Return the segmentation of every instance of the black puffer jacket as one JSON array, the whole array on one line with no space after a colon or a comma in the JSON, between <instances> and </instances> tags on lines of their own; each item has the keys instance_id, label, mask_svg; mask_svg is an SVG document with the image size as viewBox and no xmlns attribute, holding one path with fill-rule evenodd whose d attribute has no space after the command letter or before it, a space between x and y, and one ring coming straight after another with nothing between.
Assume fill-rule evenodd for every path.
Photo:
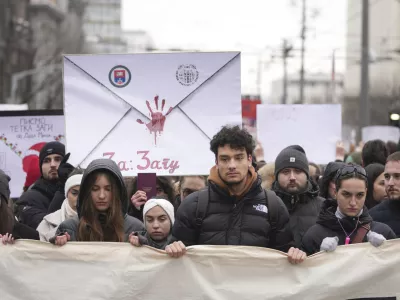
<instances>
[{"instance_id":1,"label":"black puffer jacket","mask_svg":"<svg viewBox=\"0 0 400 300\"><path fill-rule=\"evenodd\" d=\"M305 192L295 195L288 194L280 188L279 183L276 181L273 186L272 190L274 190L278 196L282 199L288 210L290 215L290 228L294 236L294 240L296 247L300 247L302 239L307 230L316 223L324 198L318 196L319 192L319 188L317 184L311 181L308 182L308 187Z\"/></svg>"},{"instance_id":2,"label":"black puffer jacket","mask_svg":"<svg viewBox=\"0 0 400 300\"><path fill-rule=\"evenodd\" d=\"M213 182L209 182L209 187L203 190L193 193L186 198L178 209L173 228L172 233L175 239L182 241L186 246L203 244L214 245L237 245L267 247L287 252L290 247L293 246L292 235L288 227L289 215L286 208L281 199L276 196L274 192L268 191L268 202L275 200L277 204L276 218L277 222L277 229L275 237L275 243L270 244L271 227L269 221L269 215L266 211L268 206L264 191L261 187L261 180L259 176L251 187L249 191L243 198L239 200L235 197L230 195L224 190ZM196 225L196 211L199 198L210 196L206 215L203 221L202 228L198 229Z\"/></svg>"},{"instance_id":3,"label":"black puffer jacket","mask_svg":"<svg viewBox=\"0 0 400 300\"><path fill-rule=\"evenodd\" d=\"M77 209L78 217L66 220L58 226L57 234L64 232L68 232L72 241L77 240L77 233L79 222L79 218L81 217L82 209L82 204L84 200L84 197L87 193L87 189L90 188L87 183L88 176L94 172L104 170L109 172L117 179L117 183L120 189L120 194L117 199L121 201L121 207L124 218L124 223L125 241L127 241L130 233L143 231L144 229L143 223L139 220L128 215L127 216L128 206L128 200L127 193L123 177L118 167L115 162L109 159L98 159L91 162L84 172L81 184L78 198ZM100 223L104 223L99 217Z\"/></svg>"},{"instance_id":4,"label":"black puffer jacket","mask_svg":"<svg viewBox=\"0 0 400 300\"><path fill-rule=\"evenodd\" d=\"M57 183L48 181L42 178L35 182L31 189L22 194L17 202L19 214L20 222L36 230L38 226L43 219L43 217L47 215L49 206L58 188Z\"/></svg>"},{"instance_id":5,"label":"black puffer jacket","mask_svg":"<svg viewBox=\"0 0 400 300\"><path fill-rule=\"evenodd\" d=\"M386 224L393 230L398 238L400 238L400 201L392 200L385 200L371 209L370 212L371 217L376 221Z\"/></svg>"},{"instance_id":6,"label":"black puffer jacket","mask_svg":"<svg viewBox=\"0 0 400 300\"><path fill-rule=\"evenodd\" d=\"M365 206L363 212L359 219L356 217L347 217L340 220L343 229L342 229L335 214L337 207L337 202L333 200L325 200L320 216L318 217L317 224L311 227L307 232L303 238L302 245L302 249L309 255L319 252L321 244L324 238L337 236L339 239L338 245L344 245L345 243L346 235L343 230L348 234L354 231L354 233L350 235L350 243L356 235L357 230L355 230L357 223L357 228L366 224L371 223L371 231L381 234L388 240L397 238L394 233L386 224L373 221L366 207ZM367 242L367 237L366 235L363 242Z\"/></svg>"}]
</instances>

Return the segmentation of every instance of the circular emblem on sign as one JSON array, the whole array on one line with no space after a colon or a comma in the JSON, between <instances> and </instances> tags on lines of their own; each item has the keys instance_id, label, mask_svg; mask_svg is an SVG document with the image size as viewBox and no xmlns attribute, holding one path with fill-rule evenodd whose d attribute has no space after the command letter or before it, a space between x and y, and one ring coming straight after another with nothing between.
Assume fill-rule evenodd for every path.
<instances>
[{"instance_id":1,"label":"circular emblem on sign","mask_svg":"<svg viewBox=\"0 0 400 300\"><path fill-rule=\"evenodd\" d=\"M176 78L179 83L185 86L189 86L197 82L199 74L199 73L195 66L191 64L187 64L189 65L180 65L177 70L176 73Z\"/></svg>"},{"instance_id":2,"label":"circular emblem on sign","mask_svg":"<svg viewBox=\"0 0 400 300\"><path fill-rule=\"evenodd\" d=\"M124 66L120 65L113 67L109 73L109 80L112 85L116 87L121 88L127 86L130 82L131 78L131 74L128 68Z\"/></svg>"}]
</instances>

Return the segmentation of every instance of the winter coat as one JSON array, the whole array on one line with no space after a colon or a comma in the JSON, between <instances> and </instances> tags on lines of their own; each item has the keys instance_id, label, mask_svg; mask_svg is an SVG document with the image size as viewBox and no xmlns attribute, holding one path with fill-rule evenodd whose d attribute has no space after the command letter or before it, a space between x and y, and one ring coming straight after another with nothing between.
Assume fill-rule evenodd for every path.
<instances>
[{"instance_id":1,"label":"winter coat","mask_svg":"<svg viewBox=\"0 0 400 300\"><path fill-rule=\"evenodd\" d=\"M312 181L308 181L308 187L306 191L296 195L292 195L287 193L281 189L277 181L276 181L273 186L272 190L280 197L287 208L290 216L290 228L293 234L296 247L300 247L302 239L307 230L316 223L324 198L318 196L319 192L319 188L317 184Z\"/></svg>"},{"instance_id":2,"label":"winter coat","mask_svg":"<svg viewBox=\"0 0 400 300\"><path fill-rule=\"evenodd\" d=\"M161 241L156 241L152 239L150 235L145 231L141 231L143 232L138 232L138 233L140 236L139 240L142 245L147 245L154 248L162 250L165 250L165 247L173 242L173 238L172 234L168 234L170 235L165 239Z\"/></svg>"},{"instance_id":3,"label":"winter coat","mask_svg":"<svg viewBox=\"0 0 400 300\"><path fill-rule=\"evenodd\" d=\"M293 237L288 227L289 215L285 206L280 198L270 191L266 192L261 188L261 178L255 174L254 181L250 183L249 190L239 197L233 196L224 188L221 185L209 180L209 187L205 189L191 194L183 201L178 209L172 231L174 238L183 242L186 246L207 244L210 245L237 245L267 247L286 252L293 244ZM201 228L196 225L196 212L199 199L203 199L207 197L209 202ZM270 217L268 211L270 201L276 201L277 211L274 212L276 219L276 231L274 235L276 241L270 241L271 233ZM266 194L269 196L267 201Z\"/></svg>"},{"instance_id":4,"label":"winter coat","mask_svg":"<svg viewBox=\"0 0 400 300\"><path fill-rule=\"evenodd\" d=\"M80 188L77 205L77 210L78 216L64 221L59 226L56 233L57 234L68 232L71 237L71 241L76 241L78 232L79 220L82 214L83 201L85 201L84 197L87 193L87 189L91 188L86 182L90 174L102 170L110 172L117 179L117 183L121 194L117 197L121 202L122 215L124 216L124 225L125 241L128 241L129 233L143 231L144 229L143 223L137 219L127 215L129 199L128 199L124 181L121 173L115 162L109 159L98 159L91 162L84 172Z\"/></svg>"},{"instance_id":5,"label":"winter coat","mask_svg":"<svg viewBox=\"0 0 400 300\"><path fill-rule=\"evenodd\" d=\"M338 237L339 239L338 245L344 245L345 243L346 235L343 230L344 229L350 238L350 242L351 244L353 239L357 234L357 229L366 224L370 223L370 230L382 235L388 240L397 238L396 237L395 233L385 224L379 222L373 221L366 207L364 207L363 212L359 217L347 217L340 220L340 224L335 214L337 207L337 202L333 200L326 200L319 216L316 224L310 228L304 236L303 239L301 248L309 255L319 252L321 244L324 238L329 237ZM363 242L367 242L367 236L365 236Z\"/></svg>"},{"instance_id":6,"label":"winter coat","mask_svg":"<svg viewBox=\"0 0 400 300\"><path fill-rule=\"evenodd\" d=\"M68 219L67 212L68 199L65 199L63 205L62 203L61 209L55 212L45 216L42 221L39 225L37 229L39 233L40 239L42 241L46 241L48 242L51 238L55 236L58 226L67 219ZM70 213L71 217L68 218L70 218L76 214L77 213L73 214ZM70 210L72 210L71 207Z\"/></svg>"},{"instance_id":7,"label":"winter coat","mask_svg":"<svg viewBox=\"0 0 400 300\"><path fill-rule=\"evenodd\" d=\"M398 239L400 236L400 201L392 200L385 200L371 209L370 212L371 217L376 221L381 222L388 225L395 233Z\"/></svg>"},{"instance_id":8,"label":"winter coat","mask_svg":"<svg viewBox=\"0 0 400 300\"><path fill-rule=\"evenodd\" d=\"M77 241L79 221L78 217L73 217L73 218L65 220L65 221L61 223L57 229L56 234L56 235L67 232L70 236L71 237L70 241ZM133 232L139 232L144 230L144 228L143 223L139 220L128 215L125 215L124 220L124 241L127 242L129 238L129 235Z\"/></svg>"},{"instance_id":9,"label":"winter coat","mask_svg":"<svg viewBox=\"0 0 400 300\"><path fill-rule=\"evenodd\" d=\"M32 187L31 189L22 194L17 202L19 213L20 222L29 226L35 230L43 219L48 213L48 209L51 202L58 188L57 184L44 179L40 178Z\"/></svg>"},{"instance_id":10,"label":"winter coat","mask_svg":"<svg viewBox=\"0 0 400 300\"><path fill-rule=\"evenodd\" d=\"M331 198L329 194L329 183L333 180L336 175L337 171L342 168L346 165L344 162L340 162L336 161L334 162L330 162L327 166L321 179L320 190L320 196L326 199Z\"/></svg>"}]
</instances>

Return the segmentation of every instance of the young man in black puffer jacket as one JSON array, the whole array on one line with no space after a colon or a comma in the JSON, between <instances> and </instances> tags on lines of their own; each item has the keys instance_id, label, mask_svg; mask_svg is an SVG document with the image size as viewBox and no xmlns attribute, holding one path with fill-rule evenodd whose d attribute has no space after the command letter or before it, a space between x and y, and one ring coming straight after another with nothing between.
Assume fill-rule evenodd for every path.
<instances>
[{"instance_id":1,"label":"young man in black puffer jacket","mask_svg":"<svg viewBox=\"0 0 400 300\"><path fill-rule=\"evenodd\" d=\"M252 166L252 155L255 145L251 135L246 131L236 127L224 127L220 132L216 134L211 142L211 150L215 153L216 164L210 171L208 188L192 194L183 201L177 212L172 233L175 239L183 242L186 246L203 244L212 245L241 245L273 248L284 252L288 251L288 258L291 263L300 263L306 258L305 253L292 247L292 234L288 226L289 216L286 208L281 199L273 192L263 190L261 186L261 180ZM174 251L180 255L182 249L171 248L166 251Z\"/></svg>"}]
</instances>

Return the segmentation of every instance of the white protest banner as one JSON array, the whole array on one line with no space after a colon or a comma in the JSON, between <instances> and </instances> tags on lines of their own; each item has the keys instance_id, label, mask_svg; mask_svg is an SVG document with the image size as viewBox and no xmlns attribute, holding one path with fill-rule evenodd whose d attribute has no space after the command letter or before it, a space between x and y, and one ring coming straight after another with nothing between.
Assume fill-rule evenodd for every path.
<instances>
[{"instance_id":1,"label":"white protest banner","mask_svg":"<svg viewBox=\"0 0 400 300\"><path fill-rule=\"evenodd\" d=\"M398 267L400 263L400 240L387 241L378 249L367 243L341 246L331 253L320 253L308 258L301 265L290 265L285 254L274 250L252 247L226 246L201 246L189 247L186 255L178 259L168 257L165 252L145 247L138 248L126 243L69 243L61 248L47 243L36 241L17 241L15 245L0 245L0 288L2 300L37 300L48 299L85 300L90 299L103 300L121 300L144 299L148 300L205 299L253 300L258 299L309 299L316 300L359 299L365 297L391 297L400 296Z\"/></svg>"},{"instance_id":2,"label":"white protest banner","mask_svg":"<svg viewBox=\"0 0 400 300\"><path fill-rule=\"evenodd\" d=\"M274 162L281 150L291 145L299 145L303 147L310 162L321 164L326 164L335 159L336 144L341 138L341 105L331 105L319 104L317 105L257 105L257 136L264 149L264 157L266 162Z\"/></svg>"},{"instance_id":3,"label":"white protest banner","mask_svg":"<svg viewBox=\"0 0 400 300\"><path fill-rule=\"evenodd\" d=\"M139 173L157 173L157 175L188 175L207 174L216 161L210 150L210 139L225 125L241 125L240 52L216 53L189 53L110 55L68 55L64 57L64 109L66 120L66 128L67 150L72 153L70 163L76 166L86 167L93 159L105 157L116 161L125 177Z\"/></svg>"},{"instance_id":4,"label":"white protest banner","mask_svg":"<svg viewBox=\"0 0 400 300\"><path fill-rule=\"evenodd\" d=\"M64 117L61 110L55 111L4 111L0 112L0 168L11 177L10 185L11 197L15 198L20 196L23 190L24 185L30 181L26 173L33 168L32 165L39 166L39 153L44 144L51 141L59 141L64 143Z\"/></svg>"},{"instance_id":5,"label":"white protest banner","mask_svg":"<svg viewBox=\"0 0 400 300\"><path fill-rule=\"evenodd\" d=\"M397 143L400 139L400 128L392 126L370 126L362 128L362 139L364 143L369 141L372 140L379 139L385 142L392 141Z\"/></svg>"}]
</instances>

